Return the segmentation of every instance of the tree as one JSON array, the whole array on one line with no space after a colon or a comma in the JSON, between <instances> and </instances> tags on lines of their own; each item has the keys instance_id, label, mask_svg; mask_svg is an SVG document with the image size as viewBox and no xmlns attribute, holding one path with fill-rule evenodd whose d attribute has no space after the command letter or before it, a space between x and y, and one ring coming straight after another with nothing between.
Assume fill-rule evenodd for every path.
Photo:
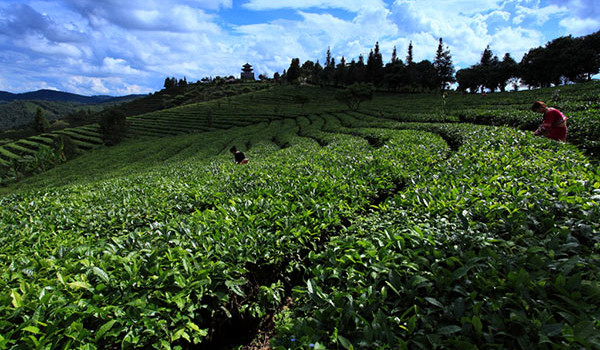
<instances>
[{"instance_id":1,"label":"tree","mask_svg":"<svg viewBox=\"0 0 600 350\"><path fill-rule=\"evenodd\" d=\"M524 55L519 65L519 69L522 80L525 84L531 87L549 87L552 82L552 78L549 67L550 67L549 61L542 47L530 49L528 53Z\"/></svg>"},{"instance_id":2,"label":"tree","mask_svg":"<svg viewBox=\"0 0 600 350\"><path fill-rule=\"evenodd\" d=\"M184 78L179 80L178 85L179 86L187 86L187 80L185 76L184 77Z\"/></svg>"},{"instance_id":3,"label":"tree","mask_svg":"<svg viewBox=\"0 0 600 350\"><path fill-rule=\"evenodd\" d=\"M502 83L502 79L500 69L500 61L497 56L494 55L491 60L488 68L487 66L487 72L486 76L485 87L489 89L492 92L499 88Z\"/></svg>"},{"instance_id":4,"label":"tree","mask_svg":"<svg viewBox=\"0 0 600 350\"><path fill-rule=\"evenodd\" d=\"M499 86L501 91L504 92L507 84L512 80L517 78L519 74L518 69L518 65L514 59L513 59L509 53L505 53L502 61L500 62L498 75L499 77Z\"/></svg>"},{"instance_id":5,"label":"tree","mask_svg":"<svg viewBox=\"0 0 600 350\"><path fill-rule=\"evenodd\" d=\"M347 71L345 75L345 79L344 84L346 86L352 85L355 81L356 69L356 61L353 59L348 65Z\"/></svg>"},{"instance_id":6,"label":"tree","mask_svg":"<svg viewBox=\"0 0 600 350\"><path fill-rule=\"evenodd\" d=\"M168 76L165 80L164 84L164 88L167 89L169 89L173 87L177 86L177 81L174 77L170 78Z\"/></svg>"},{"instance_id":7,"label":"tree","mask_svg":"<svg viewBox=\"0 0 600 350\"><path fill-rule=\"evenodd\" d=\"M543 53L549 64L549 78L554 85L559 85L569 80L576 81L579 74L579 68L577 62L579 55L577 48L577 40L570 35L569 36L556 38L547 44L543 51Z\"/></svg>"},{"instance_id":8,"label":"tree","mask_svg":"<svg viewBox=\"0 0 600 350\"><path fill-rule=\"evenodd\" d=\"M413 87L414 86L423 90L434 90L439 88L440 84L437 72L434 66L429 60L424 60L414 65L415 78Z\"/></svg>"},{"instance_id":9,"label":"tree","mask_svg":"<svg viewBox=\"0 0 600 350\"><path fill-rule=\"evenodd\" d=\"M479 88L481 79L480 78L480 65L476 65L471 67L459 70L456 74L456 78L458 83L458 87L457 90L465 92L468 90L472 93L475 93Z\"/></svg>"},{"instance_id":10,"label":"tree","mask_svg":"<svg viewBox=\"0 0 600 350\"><path fill-rule=\"evenodd\" d=\"M385 67L385 73L383 81L389 90L396 90L402 86L406 85L407 79L407 70L403 63L399 58L394 59L389 63Z\"/></svg>"},{"instance_id":11,"label":"tree","mask_svg":"<svg viewBox=\"0 0 600 350\"><path fill-rule=\"evenodd\" d=\"M436 57L433 63L437 76L439 84L439 86L442 91L446 89L451 83L455 82L454 74L455 70L452 61L449 49L446 47L444 50L442 37L440 38L438 48L436 53Z\"/></svg>"},{"instance_id":12,"label":"tree","mask_svg":"<svg viewBox=\"0 0 600 350\"><path fill-rule=\"evenodd\" d=\"M332 59L331 54L330 48L329 46L326 54L326 59L325 66L326 68L331 66L331 57Z\"/></svg>"},{"instance_id":13,"label":"tree","mask_svg":"<svg viewBox=\"0 0 600 350\"><path fill-rule=\"evenodd\" d=\"M493 54L489 46L490 45L487 45L483 52L480 60L480 64L483 66L490 66L493 55Z\"/></svg>"},{"instance_id":14,"label":"tree","mask_svg":"<svg viewBox=\"0 0 600 350\"><path fill-rule=\"evenodd\" d=\"M395 47L394 45L391 59L391 63L394 63L400 60L397 56L397 54L396 45Z\"/></svg>"},{"instance_id":15,"label":"tree","mask_svg":"<svg viewBox=\"0 0 600 350\"><path fill-rule=\"evenodd\" d=\"M67 135L61 135L54 140L52 148L55 150L57 163L66 161L75 158L79 154L79 150L76 145L71 138Z\"/></svg>"},{"instance_id":16,"label":"tree","mask_svg":"<svg viewBox=\"0 0 600 350\"><path fill-rule=\"evenodd\" d=\"M414 64L413 57L413 45L411 40L409 43L407 56L406 59L406 65L409 66L413 64Z\"/></svg>"},{"instance_id":17,"label":"tree","mask_svg":"<svg viewBox=\"0 0 600 350\"><path fill-rule=\"evenodd\" d=\"M363 55L359 55L359 58L355 65L352 76L352 81L355 83L362 83L367 82L367 72L366 67L364 63L364 59Z\"/></svg>"},{"instance_id":18,"label":"tree","mask_svg":"<svg viewBox=\"0 0 600 350\"><path fill-rule=\"evenodd\" d=\"M110 146L118 144L122 139L124 137L127 130L126 119L125 115L120 111L116 109L112 109L104 114L101 118L99 122L100 126L100 130L102 134L102 138L105 144Z\"/></svg>"},{"instance_id":19,"label":"tree","mask_svg":"<svg viewBox=\"0 0 600 350\"><path fill-rule=\"evenodd\" d=\"M303 64L300 69L300 78L304 80L311 80L315 65L313 61L308 60L303 63Z\"/></svg>"},{"instance_id":20,"label":"tree","mask_svg":"<svg viewBox=\"0 0 600 350\"><path fill-rule=\"evenodd\" d=\"M330 62L326 65L321 73L321 81L325 84L332 84L334 83L335 63L335 59L331 57L329 57L329 49L328 51L328 62Z\"/></svg>"},{"instance_id":21,"label":"tree","mask_svg":"<svg viewBox=\"0 0 600 350\"><path fill-rule=\"evenodd\" d=\"M321 75L323 71L323 67L321 65L318 60L317 61L314 66L310 76L310 81L314 84L321 84Z\"/></svg>"},{"instance_id":22,"label":"tree","mask_svg":"<svg viewBox=\"0 0 600 350\"><path fill-rule=\"evenodd\" d=\"M368 81L372 82L374 85L378 85L382 82L384 73L383 70L383 61L382 56L379 50L379 44L377 41L374 48L370 53L367 61L367 65L366 69L367 71Z\"/></svg>"},{"instance_id":23,"label":"tree","mask_svg":"<svg viewBox=\"0 0 600 350\"><path fill-rule=\"evenodd\" d=\"M339 91L335 95L335 99L340 102L344 103L352 110L357 110L361 102L373 99L373 86L370 84L360 83L356 83L344 89Z\"/></svg>"},{"instance_id":24,"label":"tree","mask_svg":"<svg viewBox=\"0 0 600 350\"><path fill-rule=\"evenodd\" d=\"M334 85L337 86L344 85L346 77L347 71L346 62L344 57L342 57L340 62L336 67L336 69L334 75Z\"/></svg>"},{"instance_id":25,"label":"tree","mask_svg":"<svg viewBox=\"0 0 600 350\"><path fill-rule=\"evenodd\" d=\"M298 80L300 76L300 63L299 58L293 58L291 62L290 66L287 72L286 80L291 83L298 83Z\"/></svg>"},{"instance_id":26,"label":"tree","mask_svg":"<svg viewBox=\"0 0 600 350\"><path fill-rule=\"evenodd\" d=\"M581 71L584 75L586 80L591 80L592 75L600 73L600 31L584 36L580 44L581 49L580 52Z\"/></svg>"},{"instance_id":27,"label":"tree","mask_svg":"<svg viewBox=\"0 0 600 350\"><path fill-rule=\"evenodd\" d=\"M44 114L44 110L42 108L38 107L36 111L36 114L34 120L34 130L37 132L44 133L42 132L47 132L50 127L50 125L47 119Z\"/></svg>"}]
</instances>

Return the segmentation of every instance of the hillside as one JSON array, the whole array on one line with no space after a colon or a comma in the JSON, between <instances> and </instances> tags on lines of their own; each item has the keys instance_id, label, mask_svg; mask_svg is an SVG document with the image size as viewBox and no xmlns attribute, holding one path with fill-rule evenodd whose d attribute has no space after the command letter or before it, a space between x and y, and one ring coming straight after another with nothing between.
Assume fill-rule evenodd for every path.
<instances>
[{"instance_id":1,"label":"hillside","mask_svg":"<svg viewBox=\"0 0 600 350\"><path fill-rule=\"evenodd\" d=\"M26 129L33 120L37 109L40 108L44 111L46 118L51 121L58 119L71 119L71 123L83 112L98 112L115 105L128 102L144 96L145 95L131 95L118 97L104 96L85 96L51 90L39 90L34 92L15 94L0 91L0 131L4 131L12 129Z\"/></svg>"},{"instance_id":2,"label":"hillside","mask_svg":"<svg viewBox=\"0 0 600 350\"><path fill-rule=\"evenodd\" d=\"M4 91L0 91L0 102L23 101L42 101L67 102L85 104L98 104L108 102L113 102L121 100L129 100L140 97L145 95L130 95L117 97L102 95L88 96L53 90L43 89L36 91L16 94Z\"/></svg>"},{"instance_id":3,"label":"hillside","mask_svg":"<svg viewBox=\"0 0 600 350\"><path fill-rule=\"evenodd\" d=\"M353 112L334 98L337 90L306 86L272 86L128 117L129 135L121 144L109 148L100 145L74 159L3 189L0 199L0 335L0 343L6 348L198 348L292 349L503 348L596 348L600 346L600 254L600 171L578 147L592 147L599 139L600 87L597 82L542 90L482 95L450 94L445 100L441 95L377 93ZM533 99L549 100L568 114L575 145L534 137L528 130L540 118L527 110ZM251 159L248 165L235 165L227 149L236 144ZM72 132L93 135L89 128Z\"/></svg>"}]
</instances>

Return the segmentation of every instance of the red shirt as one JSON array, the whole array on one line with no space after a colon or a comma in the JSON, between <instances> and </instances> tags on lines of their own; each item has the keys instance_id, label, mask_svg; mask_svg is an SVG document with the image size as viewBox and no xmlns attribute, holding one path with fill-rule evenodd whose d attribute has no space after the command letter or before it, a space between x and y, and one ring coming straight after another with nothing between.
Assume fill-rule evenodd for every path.
<instances>
[{"instance_id":1,"label":"red shirt","mask_svg":"<svg viewBox=\"0 0 600 350\"><path fill-rule=\"evenodd\" d=\"M553 108L549 108L545 113L544 112L542 125L547 132L547 137L555 140L559 140L563 141L566 140L567 130L566 122L567 118L565 115L558 110Z\"/></svg>"}]
</instances>

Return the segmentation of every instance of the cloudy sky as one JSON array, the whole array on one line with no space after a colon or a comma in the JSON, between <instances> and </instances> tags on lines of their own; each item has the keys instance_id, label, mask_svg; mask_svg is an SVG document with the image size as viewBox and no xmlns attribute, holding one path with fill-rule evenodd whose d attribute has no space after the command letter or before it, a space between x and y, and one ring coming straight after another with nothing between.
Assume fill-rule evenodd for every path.
<instances>
[{"instance_id":1,"label":"cloudy sky","mask_svg":"<svg viewBox=\"0 0 600 350\"><path fill-rule=\"evenodd\" d=\"M134 93L148 93L161 89L166 76L185 77L192 83L206 76L239 76L241 66L247 62L254 66L256 74L272 75L288 67L292 58L324 62L328 46L337 62L342 55L349 61L361 54L366 56L378 40L385 62L389 61L394 45L400 58L405 58L409 41L413 42L415 60L433 59L440 36L449 47L456 69L476 64L487 44L501 58L508 51L518 62L530 48L543 45L555 38L568 35L581 36L600 30L600 0L259 0L0 0L0 91L21 92L47 88L87 95L107 94L116 96Z\"/></svg>"}]
</instances>

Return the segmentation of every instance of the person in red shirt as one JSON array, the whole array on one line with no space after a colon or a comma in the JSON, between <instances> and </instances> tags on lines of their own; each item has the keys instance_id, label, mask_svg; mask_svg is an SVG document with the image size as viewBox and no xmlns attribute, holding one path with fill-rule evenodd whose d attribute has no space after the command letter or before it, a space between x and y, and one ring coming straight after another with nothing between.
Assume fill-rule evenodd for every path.
<instances>
[{"instance_id":1,"label":"person in red shirt","mask_svg":"<svg viewBox=\"0 0 600 350\"><path fill-rule=\"evenodd\" d=\"M565 141L567 134L567 125L566 123L567 117L557 109L547 107L545 103L541 101L537 101L532 105L531 110L543 114L543 120L541 124L534 133L534 135L541 135L559 141Z\"/></svg>"}]
</instances>

